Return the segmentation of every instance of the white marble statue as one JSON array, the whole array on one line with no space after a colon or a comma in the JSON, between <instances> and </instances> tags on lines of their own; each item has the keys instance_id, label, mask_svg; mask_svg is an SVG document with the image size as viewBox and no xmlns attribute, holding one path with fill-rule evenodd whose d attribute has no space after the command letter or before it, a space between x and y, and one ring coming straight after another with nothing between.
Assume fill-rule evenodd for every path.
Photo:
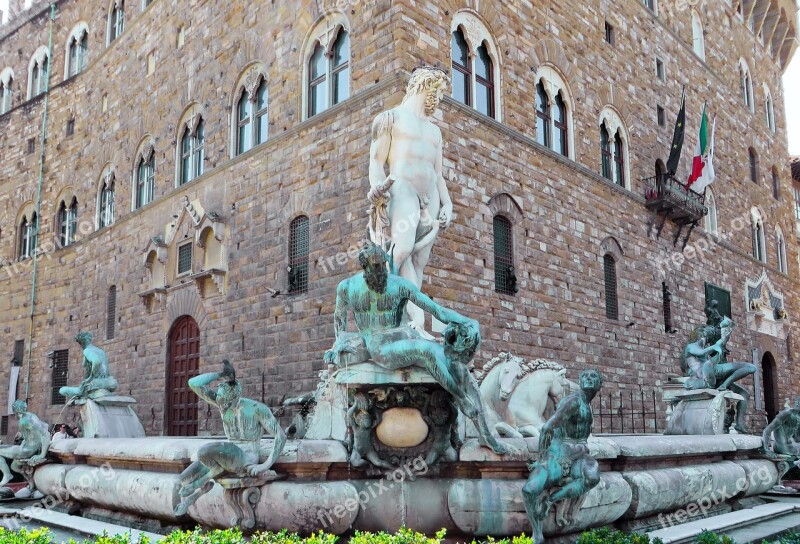
<instances>
[{"instance_id":1,"label":"white marble statue","mask_svg":"<svg viewBox=\"0 0 800 544\"><path fill-rule=\"evenodd\" d=\"M516 438L529 437L538 437L542 427L557 403L563 396L569 393L572 385L566 378L566 369L556 362L539 359L528 361L508 353L503 352L485 364L481 372L476 376L484 402L487 408L489 422L501 436Z\"/></svg>"},{"instance_id":2,"label":"white marble statue","mask_svg":"<svg viewBox=\"0 0 800 544\"><path fill-rule=\"evenodd\" d=\"M442 172L442 137L440 129L430 121L447 87L449 79L445 72L437 68L423 67L413 72L401 105L379 114L373 122L369 169L370 235L372 241L391 252L396 273L421 288L424 268L429 260L432 248L440 229L447 228L452 220L453 206ZM407 310L411 326L423 333L424 312L410 303Z\"/></svg>"}]
</instances>

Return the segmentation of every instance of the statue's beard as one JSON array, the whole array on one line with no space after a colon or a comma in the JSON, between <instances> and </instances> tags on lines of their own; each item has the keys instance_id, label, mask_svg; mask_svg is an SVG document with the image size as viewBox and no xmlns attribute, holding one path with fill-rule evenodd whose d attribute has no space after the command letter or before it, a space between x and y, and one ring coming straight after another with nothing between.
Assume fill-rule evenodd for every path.
<instances>
[{"instance_id":1,"label":"statue's beard","mask_svg":"<svg viewBox=\"0 0 800 544\"><path fill-rule=\"evenodd\" d=\"M370 271L364 275L365 280L369 289L375 292L384 292L386 289L388 277L388 272L382 268Z\"/></svg>"},{"instance_id":2,"label":"statue's beard","mask_svg":"<svg viewBox=\"0 0 800 544\"><path fill-rule=\"evenodd\" d=\"M439 99L437 95L437 89L433 89L427 92L425 103L425 116L431 116L434 114L439 103Z\"/></svg>"}]
</instances>

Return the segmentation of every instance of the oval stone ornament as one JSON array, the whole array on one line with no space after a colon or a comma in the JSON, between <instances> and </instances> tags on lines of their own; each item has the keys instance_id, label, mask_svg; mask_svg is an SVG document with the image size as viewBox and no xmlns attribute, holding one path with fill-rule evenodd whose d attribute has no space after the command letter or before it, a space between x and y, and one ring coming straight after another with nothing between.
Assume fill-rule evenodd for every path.
<instances>
[{"instance_id":1,"label":"oval stone ornament","mask_svg":"<svg viewBox=\"0 0 800 544\"><path fill-rule=\"evenodd\" d=\"M383 413L382 420L376 429L376 434L381 443L394 448L408 448L418 446L428 437L428 426L423 419L419 410L412 408L392 408Z\"/></svg>"}]
</instances>

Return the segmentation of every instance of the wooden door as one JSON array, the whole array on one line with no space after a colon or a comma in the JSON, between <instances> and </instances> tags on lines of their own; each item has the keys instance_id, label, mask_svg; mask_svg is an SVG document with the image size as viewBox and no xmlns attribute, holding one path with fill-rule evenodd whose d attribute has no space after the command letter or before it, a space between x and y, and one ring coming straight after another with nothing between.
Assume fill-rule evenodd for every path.
<instances>
[{"instance_id":1,"label":"wooden door","mask_svg":"<svg viewBox=\"0 0 800 544\"><path fill-rule=\"evenodd\" d=\"M168 358L166 372L166 436L196 436L198 429L198 397L192 392L187 383L190 378L198 375L199 363L200 332L197 324L191 316L182 316L176 320L171 329L168 340Z\"/></svg>"}]
</instances>

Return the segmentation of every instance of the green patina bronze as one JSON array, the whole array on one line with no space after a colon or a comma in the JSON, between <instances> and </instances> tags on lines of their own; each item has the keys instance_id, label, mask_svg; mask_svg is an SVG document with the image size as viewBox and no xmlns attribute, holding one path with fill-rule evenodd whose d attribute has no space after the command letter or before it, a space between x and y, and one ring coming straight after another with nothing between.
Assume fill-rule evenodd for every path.
<instances>
[{"instance_id":1,"label":"green patina bronze","mask_svg":"<svg viewBox=\"0 0 800 544\"><path fill-rule=\"evenodd\" d=\"M199 497L213 488L214 479L225 474L231 474L238 477L250 477L258 479L260 483L276 479L277 475L270 469L280 455L286 442L286 436L270 409L261 402L241 397L242 388L229 361L224 360L222 372L211 372L191 378L188 382L189 387L202 399L220 410L224 430L229 442L219 442L205 445L198 450L197 459L181 473L179 495L182 501L175 507L175 515L180 516L185 515L189 508ZM272 448L264 462L259 464L261 453L260 441L264 432L275 436ZM216 389L209 387L210 383L222 380Z\"/></svg>"},{"instance_id":2,"label":"green patina bronze","mask_svg":"<svg viewBox=\"0 0 800 544\"><path fill-rule=\"evenodd\" d=\"M69 398L98 398L109 395L117 389L118 384L116 379L109 373L109 362L104 350L92 344L92 334L88 332L81 332L74 337L83 350L83 361L84 377L79 386L65 386L60 388L60 394Z\"/></svg>"},{"instance_id":3,"label":"green patina bronze","mask_svg":"<svg viewBox=\"0 0 800 544\"><path fill-rule=\"evenodd\" d=\"M18 445L0 446L0 467L3 477L0 481L0 488L12 480L12 474L6 459L12 459L10 468L25 475L29 483L29 489L33 490L34 486L30 468L44 461L46 457L51 440L47 424L39 419L35 414L27 411L27 403L23 400L17 400L12 405L12 411L19 419L19 430L22 437L22 443Z\"/></svg>"},{"instance_id":4,"label":"green patina bronze","mask_svg":"<svg viewBox=\"0 0 800 544\"><path fill-rule=\"evenodd\" d=\"M773 420L764 430L762 435L763 447L768 456L773 457L777 454L790 456L796 459L800 459L800 397L795 401L795 407L785 409L778 414ZM774 442L769 441L771 436L774 440Z\"/></svg>"},{"instance_id":5,"label":"green patina bronze","mask_svg":"<svg viewBox=\"0 0 800 544\"><path fill-rule=\"evenodd\" d=\"M727 346L734 324L729 317L720 318L715 306L706 307L707 325L695 330L684 350L682 369L688 376L683 386L688 390L707 389L729 390L744 397L737 404L735 429L741 433L745 433L745 418L750 396L747 390L735 382L756 372L756 366L750 363L738 362L727 362Z\"/></svg>"},{"instance_id":6,"label":"green patina bronze","mask_svg":"<svg viewBox=\"0 0 800 544\"><path fill-rule=\"evenodd\" d=\"M389 256L378 245L370 244L358 254L364 272L344 280L338 285L334 321L336 340L334 345L325 355L326 362L339 365L346 354L363 353L379 366L393 370L415 366L423 367L450 395L462 413L473 421L479 433L481 443L499 454L511 453L512 449L500 443L492 435L486 422L485 408L476 382L467 368L481 341L478 322L439 305L423 293L410 281L388 271ZM403 323L404 312L409 301L447 325L444 334L444 345L425 338L415 329ZM348 310L352 311L358 333L347 333Z\"/></svg>"},{"instance_id":7,"label":"green patina bronze","mask_svg":"<svg viewBox=\"0 0 800 544\"><path fill-rule=\"evenodd\" d=\"M533 529L532 537L535 544L543 543L543 524L551 507L556 503L556 522L561 528L575 521L574 517L580 508L587 492L600 482L598 462L590 455L587 441L592 429L593 417L590 403L602 386L602 376L598 371L589 369L582 372L579 378L580 389L561 400L553 416L543 425L539 439L539 459L531 465L529 478L523 488L523 501Z\"/></svg>"}]
</instances>

